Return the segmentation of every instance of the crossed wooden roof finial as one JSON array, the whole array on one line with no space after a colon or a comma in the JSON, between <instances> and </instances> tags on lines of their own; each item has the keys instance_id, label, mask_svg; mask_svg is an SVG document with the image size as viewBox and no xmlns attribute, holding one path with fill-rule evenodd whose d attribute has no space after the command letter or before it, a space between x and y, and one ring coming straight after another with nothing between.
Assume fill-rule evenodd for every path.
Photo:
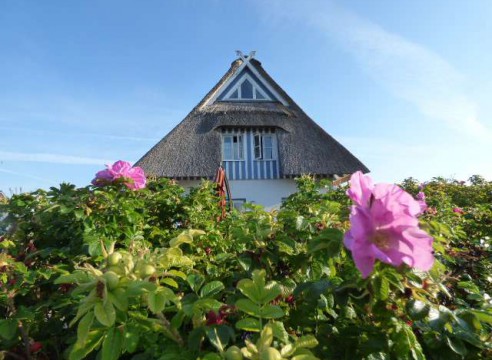
<instances>
[{"instance_id":1,"label":"crossed wooden roof finial","mask_svg":"<svg viewBox=\"0 0 492 360\"><path fill-rule=\"evenodd\" d=\"M236 53L239 58L245 62L249 62L252 58L253 59L256 53L256 51L250 51L249 55L244 55L242 51L240 50L236 50Z\"/></svg>"}]
</instances>

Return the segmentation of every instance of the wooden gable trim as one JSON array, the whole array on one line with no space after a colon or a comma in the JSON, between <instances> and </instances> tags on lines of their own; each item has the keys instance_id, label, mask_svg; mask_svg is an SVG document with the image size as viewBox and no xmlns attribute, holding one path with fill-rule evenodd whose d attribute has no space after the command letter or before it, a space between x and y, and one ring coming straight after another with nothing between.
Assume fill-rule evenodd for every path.
<instances>
[{"instance_id":1,"label":"wooden gable trim","mask_svg":"<svg viewBox=\"0 0 492 360\"><path fill-rule=\"evenodd\" d=\"M228 87L242 72L245 67L247 67L269 91L273 94L275 98L285 106L288 106L288 102L270 85L250 62L250 58L243 58L242 60L243 62L238 68L235 73L220 86L217 90L202 106L206 106L214 103L222 94Z\"/></svg>"}]
</instances>

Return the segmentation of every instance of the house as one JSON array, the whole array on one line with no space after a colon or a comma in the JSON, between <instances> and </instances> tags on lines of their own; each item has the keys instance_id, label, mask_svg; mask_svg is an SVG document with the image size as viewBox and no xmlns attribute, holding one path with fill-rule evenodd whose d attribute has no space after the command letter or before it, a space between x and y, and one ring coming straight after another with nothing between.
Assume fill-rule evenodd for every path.
<instances>
[{"instance_id":1,"label":"house","mask_svg":"<svg viewBox=\"0 0 492 360\"><path fill-rule=\"evenodd\" d=\"M190 113L174 129L143 156L136 164L144 169L147 174L162 177L173 178L185 187L196 186L202 178L213 179L219 165L223 166L226 171L235 205L248 201L270 207L280 204L282 199L296 191L295 178L303 174L311 174L319 178L336 178L358 171L369 172L358 159L313 121L266 72L259 61L254 58L255 52L245 55L238 51L238 56L224 76Z\"/></svg>"}]
</instances>

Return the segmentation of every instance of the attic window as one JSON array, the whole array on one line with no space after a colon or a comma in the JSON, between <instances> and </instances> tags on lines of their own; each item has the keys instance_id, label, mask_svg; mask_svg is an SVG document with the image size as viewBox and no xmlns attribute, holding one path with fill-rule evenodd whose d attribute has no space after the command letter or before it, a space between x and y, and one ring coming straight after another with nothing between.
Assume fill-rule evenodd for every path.
<instances>
[{"instance_id":1,"label":"attic window","mask_svg":"<svg viewBox=\"0 0 492 360\"><path fill-rule=\"evenodd\" d=\"M228 93L224 96L223 100L227 101L254 100L269 101L273 101L268 95L257 83L249 74L245 74Z\"/></svg>"},{"instance_id":2,"label":"attic window","mask_svg":"<svg viewBox=\"0 0 492 360\"><path fill-rule=\"evenodd\" d=\"M242 135L223 135L223 160L243 160L244 149L243 143L243 139Z\"/></svg>"},{"instance_id":3,"label":"attic window","mask_svg":"<svg viewBox=\"0 0 492 360\"><path fill-rule=\"evenodd\" d=\"M256 160L270 160L275 159L275 150L274 146L275 138L273 134L255 134L254 139L254 155Z\"/></svg>"}]
</instances>

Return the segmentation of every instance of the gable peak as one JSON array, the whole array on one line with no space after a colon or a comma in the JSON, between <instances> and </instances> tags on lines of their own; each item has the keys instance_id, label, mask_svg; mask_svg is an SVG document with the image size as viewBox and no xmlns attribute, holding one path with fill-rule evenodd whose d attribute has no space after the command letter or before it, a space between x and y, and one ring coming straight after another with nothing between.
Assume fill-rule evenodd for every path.
<instances>
[{"instance_id":1,"label":"gable peak","mask_svg":"<svg viewBox=\"0 0 492 360\"><path fill-rule=\"evenodd\" d=\"M245 55L241 50L236 50L236 54L240 60L241 59L244 62L248 62L255 57L256 53L256 51L250 51L249 55Z\"/></svg>"},{"instance_id":2,"label":"gable peak","mask_svg":"<svg viewBox=\"0 0 492 360\"><path fill-rule=\"evenodd\" d=\"M236 50L237 59L232 64L234 71L206 102L204 105L209 105L218 102L245 102L279 102L286 106L288 105L287 101L282 97L271 83L258 71L258 66L263 73L265 71L261 69L261 63L255 57L257 51L250 51L248 55L239 50Z\"/></svg>"}]
</instances>

